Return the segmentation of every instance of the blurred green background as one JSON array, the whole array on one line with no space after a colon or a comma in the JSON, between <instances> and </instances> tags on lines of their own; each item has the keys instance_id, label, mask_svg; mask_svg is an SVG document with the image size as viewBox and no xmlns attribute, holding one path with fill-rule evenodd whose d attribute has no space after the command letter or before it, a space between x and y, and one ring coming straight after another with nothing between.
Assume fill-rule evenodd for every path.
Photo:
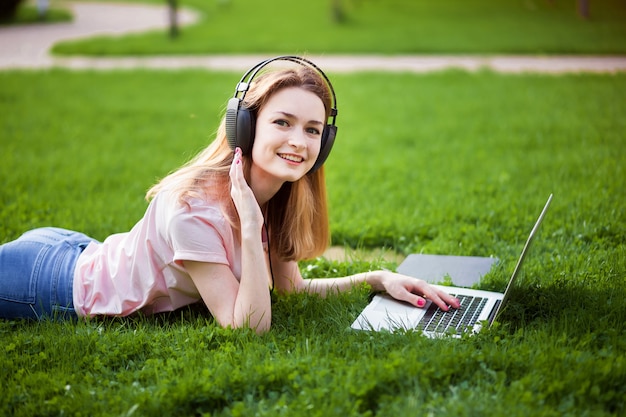
<instances>
[{"instance_id":1,"label":"blurred green background","mask_svg":"<svg viewBox=\"0 0 626 417\"><path fill-rule=\"evenodd\" d=\"M62 43L54 47L55 54L122 55L234 53L297 54L379 53L384 54L497 54L618 54L626 52L626 3L622 0L589 0L589 13L587 19L578 12L578 0L441 0L437 1L375 0L332 0L303 2L288 0L181 0L177 4L197 10L202 17L197 24L183 29L175 40L170 40L164 31L120 37L107 37ZM145 0L150 3L164 5L166 0Z\"/></svg>"}]
</instances>

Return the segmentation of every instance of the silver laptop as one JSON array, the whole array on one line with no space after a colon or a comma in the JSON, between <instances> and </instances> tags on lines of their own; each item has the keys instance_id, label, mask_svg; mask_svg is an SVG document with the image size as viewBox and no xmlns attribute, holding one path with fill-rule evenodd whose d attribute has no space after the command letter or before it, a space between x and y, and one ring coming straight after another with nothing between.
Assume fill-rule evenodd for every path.
<instances>
[{"instance_id":1,"label":"silver laptop","mask_svg":"<svg viewBox=\"0 0 626 417\"><path fill-rule=\"evenodd\" d=\"M437 287L457 297L461 303L461 307L445 312L429 300L424 308L418 308L407 303L396 300L386 294L377 294L361 313L353 323L351 327L358 330L385 330L394 331L400 329L420 329L426 336L433 337L445 335L452 335L459 338L464 332L478 332L485 322L491 325L508 300L512 286L518 276L525 257L552 200L551 194L530 233L526 241L504 293L499 293L466 288L435 285Z\"/></svg>"}]
</instances>

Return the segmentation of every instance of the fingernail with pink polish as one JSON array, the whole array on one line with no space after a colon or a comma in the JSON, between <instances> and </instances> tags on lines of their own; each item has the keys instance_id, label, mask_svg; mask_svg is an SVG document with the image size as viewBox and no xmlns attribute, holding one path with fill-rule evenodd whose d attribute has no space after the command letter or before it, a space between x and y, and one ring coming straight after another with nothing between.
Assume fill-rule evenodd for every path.
<instances>
[{"instance_id":1,"label":"fingernail with pink polish","mask_svg":"<svg viewBox=\"0 0 626 417\"><path fill-rule=\"evenodd\" d=\"M424 306L426 303L427 302L423 299L419 299L417 302L418 307L424 307Z\"/></svg>"}]
</instances>

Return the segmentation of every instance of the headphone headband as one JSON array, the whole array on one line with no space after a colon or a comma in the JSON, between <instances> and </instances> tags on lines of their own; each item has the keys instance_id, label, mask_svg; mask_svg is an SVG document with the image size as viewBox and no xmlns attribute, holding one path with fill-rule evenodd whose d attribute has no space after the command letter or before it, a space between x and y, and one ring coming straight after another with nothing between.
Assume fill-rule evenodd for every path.
<instances>
[{"instance_id":1,"label":"headphone headband","mask_svg":"<svg viewBox=\"0 0 626 417\"><path fill-rule=\"evenodd\" d=\"M258 72L271 63L275 61L282 60L294 62L304 66L309 66L316 70L324 79L331 93L333 103L331 108L330 117L333 117L333 126L337 113L337 101L334 89L330 80L323 70L311 61L307 59L296 56L287 55L283 56L279 56L267 59L258 63L249 69L242 77L237 85L234 96L232 97L237 97L240 92L242 94L239 100L243 100L250 87L252 81L256 76Z\"/></svg>"}]
</instances>

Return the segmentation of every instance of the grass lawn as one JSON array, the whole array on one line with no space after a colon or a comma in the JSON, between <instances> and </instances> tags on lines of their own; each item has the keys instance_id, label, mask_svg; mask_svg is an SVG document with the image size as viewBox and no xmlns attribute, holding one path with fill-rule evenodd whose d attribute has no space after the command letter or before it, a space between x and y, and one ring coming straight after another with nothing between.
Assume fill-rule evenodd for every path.
<instances>
[{"instance_id":1,"label":"grass lawn","mask_svg":"<svg viewBox=\"0 0 626 417\"><path fill-rule=\"evenodd\" d=\"M170 314L72 323L0 321L0 414L20 416L68 415L361 416L436 415L475 416L609 416L626 414L626 324L626 99L626 75L504 75L453 71L434 74L330 74L338 94L338 137L326 167L334 243L362 247L385 247L404 253L418 252L499 257L503 261L483 281L480 288L502 290L522 243L549 193L555 197L510 305L496 326L466 339L429 340L415 332L397 334L350 331L349 326L368 300L366 287L322 300L313 296L275 297L273 330L264 335L219 328L200 305ZM0 240L5 243L32 227L51 225L82 231L99 239L129 229L145 210L144 190L207 144L240 74L191 71L52 72L0 71ZM394 265L384 260L343 262L318 259L301 263L304 275L328 277Z\"/></svg>"},{"instance_id":2,"label":"grass lawn","mask_svg":"<svg viewBox=\"0 0 626 417\"><path fill-rule=\"evenodd\" d=\"M178 4L196 9L202 14L201 22L192 27L185 28L176 40L169 39L167 29L150 33L119 37L104 36L93 39L64 42L55 46L54 52L58 54L109 55L194 54L218 53L313 54L346 53L417 54L445 53L490 54L504 53L511 54L626 54L626 4L621 0L590 1L590 19L583 19L576 12L576 0L524 0L501 2L490 0L474 0L470 2L461 0L420 1L392 0L383 1L361 0L338 0L343 18L340 22L334 17L330 0L306 2L286 0L247 1L241 0L182 0ZM161 5L166 4L163 0L144 0Z\"/></svg>"}]
</instances>

